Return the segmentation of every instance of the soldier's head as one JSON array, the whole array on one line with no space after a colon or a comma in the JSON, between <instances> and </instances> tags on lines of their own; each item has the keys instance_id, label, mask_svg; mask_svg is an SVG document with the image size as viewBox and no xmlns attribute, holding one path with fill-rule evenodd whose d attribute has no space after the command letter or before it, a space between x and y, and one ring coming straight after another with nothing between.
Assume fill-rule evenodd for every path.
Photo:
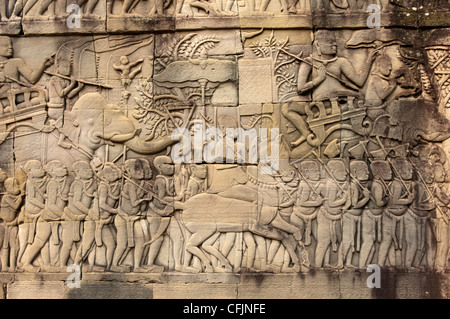
<instances>
[{"instance_id":1,"label":"soldier's head","mask_svg":"<svg viewBox=\"0 0 450 319\"><path fill-rule=\"evenodd\" d=\"M318 181L320 178L320 167L318 162L313 160L304 160L306 161L302 161L300 166L299 169L301 169L307 179L314 181Z\"/></svg>"},{"instance_id":2,"label":"soldier's head","mask_svg":"<svg viewBox=\"0 0 450 319\"><path fill-rule=\"evenodd\" d=\"M126 172L131 178L140 180L144 178L145 174L144 169L144 162L140 159L129 159L124 162L124 168Z\"/></svg>"},{"instance_id":3,"label":"soldier's head","mask_svg":"<svg viewBox=\"0 0 450 319\"><path fill-rule=\"evenodd\" d=\"M431 162L426 160L421 160L417 162L416 167L415 165L417 172L416 170L417 178L420 180L424 179L422 180L427 184L432 184L434 180L434 168Z\"/></svg>"},{"instance_id":4,"label":"soldier's head","mask_svg":"<svg viewBox=\"0 0 450 319\"><path fill-rule=\"evenodd\" d=\"M70 76L72 73L73 62L74 56L74 51L63 45L58 50L55 58L55 62L56 72L59 74L66 76Z\"/></svg>"},{"instance_id":5,"label":"soldier's head","mask_svg":"<svg viewBox=\"0 0 450 319\"><path fill-rule=\"evenodd\" d=\"M151 179L153 175L153 173L151 169L149 161L145 159L139 159L142 161L144 173L144 178L147 180Z\"/></svg>"},{"instance_id":6,"label":"soldier's head","mask_svg":"<svg viewBox=\"0 0 450 319\"><path fill-rule=\"evenodd\" d=\"M369 172L368 167L366 162L361 160L352 160L349 165L351 174L354 176L360 181L367 181L369 178L370 173Z\"/></svg>"},{"instance_id":7,"label":"soldier's head","mask_svg":"<svg viewBox=\"0 0 450 319\"><path fill-rule=\"evenodd\" d=\"M434 181L437 183L441 183L445 182L445 179L447 175L444 167L441 163L435 163L434 166Z\"/></svg>"},{"instance_id":8,"label":"soldier's head","mask_svg":"<svg viewBox=\"0 0 450 319\"><path fill-rule=\"evenodd\" d=\"M192 174L192 175L200 179L205 179L207 175L207 166L205 165L194 164L191 166Z\"/></svg>"},{"instance_id":9,"label":"soldier's head","mask_svg":"<svg viewBox=\"0 0 450 319\"><path fill-rule=\"evenodd\" d=\"M7 192L7 193L15 195L18 195L20 192L20 188L18 180L15 178L10 177L5 180L4 185Z\"/></svg>"},{"instance_id":10,"label":"soldier's head","mask_svg":"<svg viewBox=\"0 0 450 319\"><path fill-rule=\"evenodd\" d=\"M72 64L70 59L69 56L60 56L62 57L58 57L56 65L57 67L57 72L62 75L66 76L70 76L72 72Z\"/></svg>"},{"instance_id":11,"label":"soldier's head","mask_svg":"<svg viewBox=\"0 0 450 319\"><path fill-rule=\"evenodd\" d=\"M13 50L12 41L10 37L6 36L0 36L0 56L4 57L9 58L13 56Z\"/></svg>"},{"instance_id":12,"label":"soldier's head","mask_svg":"<svg viewBox=\"0 0 450 319\"><path fill-rule=\"evenodd\" d=\"M427 157L427 159L433 163L438 163L445 164L446 160L446 157L445 152L440 146L434 145L429 151Z\"/></svg>"},{"instance_id":13,"label":"soldier's head","mask_svg":"<svg viewBox=\"0 0 450 319\"><path fill-rule=\"evenodd\" d=\"M390 58L386 55L381 55L381 56L377 58L377 62L378 69L382 75L387 76L389 76L391 72L392 68L392 63Z\"/></svg>"},{"instance_id":14,"label":"soldier's head","mask_svg":"<svg viewBox=\"0 0 450 319\"><path fill-rule=\"evenodd\" d=\"M58 160L53 160L45 165L45 170L47 173L49 175L54 178L57 177L62 177L67 176L68 172L67 173L67 168Z\"/></svg>"},{"instance_id":15,"label":"soldier's head","mask_svg":"<svg viewBox=\"0 0 450 319\"><path fill-rule=\"evenodd\" d=\"M342 160L338 159L332 159L326 164L332 175L339 181L345 181L347 177L347 171L345 165L345 164Z\"/></svg>"},{"instance_id":16,"label":"soldier's head","mask_svg":"<svg viewBox=\"0 0 450 319\"><path fill-rule=\"evenodd\" d=\"M77 161L72 165L75 175L79 178L84 179L88 179L92 178L94 173L93 172L88 162L86 161Z\"/></svg>"},{"instance_id":17,"label":"soldier's head","mask_svg":"<svg viewBox=\"0 0 450 319\"><path fill-rule=\"evenodd\" d=\"M45 172L41 163L39 160L30 160L25 164L24 169L28 176L34 178L40 178L44 177L46 173Z\"/></svg>"},{"instance_id":18,"label":"soldier's head","mask_svg":"<svg viewBox=\"0 0 450 319\"><path fill-rule=\"evenodd\" d=\"M392 164L397 172L399 173L400 177L401 178L405 180L411 180L413 176L413 168L409 161L405 158L395 158L392 163Z\"/></svg>"},{"instance_id":19,"label":"soldier's head","mask_svg":"<svg viewBox=\"0 0 450 319\"><path fill-rule=\"evenodd\" d=\"M161 174L165 176L172 176L174 173L174 165L171 158L168 156L158 156L154 159L153 163L155 167L158 171Z\"/></svg>"},{"instance_id":20,"label":"soldier's head","mask_svg":"<svg viewBox=\"0 0 450 319\"><path fill-rule=\"evenodd\" d=\"M316 52L319 56L324 55L336 55L337 53L337 47L336 38L334 34L329 30L319 30L314 33L314 40L313 45Z\"/></svg>"},{"instance_id":21,"label":"soldier's head","mask_svg":"<svg viewBox=\"0 0 450 319\"><path fill-rule=\"evenodd\" d=\"M100 171L98 173L99 178L106 181L110 182L114 182L121 178L122 176L122 172L115 164L111 162L107 162L106 164L105 162L103 169Z\"/></svg>"},{"instance_id":22,"label":"soldier's head","mask_svg":"<svg viewBox=\"0 0 450 319\"><path fill-rule=\"evenodd\" d=\"M370 164L370 168L374 179L381 179L387 181L388 181L392 179L392 172L390 166L390 165L387 161L381 160L375 160Z\"/></svg>"}]
</instances>

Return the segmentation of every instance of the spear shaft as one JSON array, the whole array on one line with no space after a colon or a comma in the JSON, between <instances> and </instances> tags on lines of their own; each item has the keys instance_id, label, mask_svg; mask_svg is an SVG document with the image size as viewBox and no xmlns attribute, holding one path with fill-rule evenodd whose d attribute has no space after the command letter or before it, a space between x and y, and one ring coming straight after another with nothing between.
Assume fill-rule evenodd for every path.
<instances>
[{"instance_id":1,"label":"spear shaft","mask_svg":"<svg viewBox=\"0 0 450 319\"><path fill-rule=\"evenodd\" d=\"M108 85L95 82L91 81L83 80L79 79L75 79L75 81L86 84L91 85L97 86L109 89L112 89L113 87ZM44 73L45 73L52 76L56 76L64 79L71 80L72 80L70 77L55 73L48 71L44 71Z\"/></svg>"}]
</instances>

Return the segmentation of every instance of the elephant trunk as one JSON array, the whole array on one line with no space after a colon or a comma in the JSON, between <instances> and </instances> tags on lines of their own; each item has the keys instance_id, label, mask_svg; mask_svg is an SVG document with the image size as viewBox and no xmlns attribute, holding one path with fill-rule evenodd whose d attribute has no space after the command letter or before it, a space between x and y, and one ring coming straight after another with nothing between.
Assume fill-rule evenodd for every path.
<instances>
[{"instance_id":1,"label":"elephant trunk","mask_svg":"<svg viewBox=\"0 0 450 319\"><path fill-rule=\"evenodd\" d=\"M172 139L171 136L162 137L154 140L148 141L144 141L136 135L135 137L125 142L125 145L131 150L139 154L145 155L154 154L158 153L164 150L168 147L179 142L179 139Z\"/></svg>"}]
</instances>

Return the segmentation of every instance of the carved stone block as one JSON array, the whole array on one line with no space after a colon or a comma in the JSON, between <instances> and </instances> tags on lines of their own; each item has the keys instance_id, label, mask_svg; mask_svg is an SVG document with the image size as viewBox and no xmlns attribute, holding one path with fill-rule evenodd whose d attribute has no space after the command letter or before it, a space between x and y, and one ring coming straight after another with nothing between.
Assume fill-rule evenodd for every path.
<instances>
[{"instance_id":1,"label":"carved stone block","mask_svg":"<svg viewBox=\"0 0 450 319\"><path fill-rule=\"evenodd\" d=\"M43 280L46 297L227 298L426 298L425 290L438 297L444 296L449 264L450 54L448 8L446 1L422 1L286 0L100 1L90 0L68 3L29 0L4 2L0 9L0 271L7 298L36 297ZM384 291L368 291L366 269L378 264L383 274ZM69 268L82 273L82 289L72 291L64 283Z\"/></svg>"}]
</instances>

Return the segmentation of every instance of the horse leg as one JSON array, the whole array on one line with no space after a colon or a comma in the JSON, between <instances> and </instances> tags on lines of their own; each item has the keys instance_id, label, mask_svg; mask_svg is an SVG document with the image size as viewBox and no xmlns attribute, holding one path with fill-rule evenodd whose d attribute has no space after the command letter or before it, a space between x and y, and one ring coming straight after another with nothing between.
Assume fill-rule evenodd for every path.
<instances>
[{"instance_id":1,"label":"horse leg","mask_svg":"<svg viewBox=\"0 0 450 319\"><path fill-rule=\"evenodd\" d=\"M300 265L299 260L295 252L296 246L297 246L297 242L293 235L288 234L281 231L277 229L273 229L267 232L267 238L278 240L282 243L288 252L291 258L294 265L292 268L285 269L286 272L300 272ZM269 264L265 267L267 271L271 271L277 273L281 271L281 267L277 267L273 265Z\"/></svg>"},{"instance_id":2,"label":"horse leg","mask_svg":"<svg viewBox=\"0 0 450 319\"><path fill-rule=\"evenodd\" d=\"M292 235L288 235L283 238L282 242L288 253L291 258L293 265L291 268L287 268L283 271L288 272L299 272L300 270L300 263L297 255L295 251L296 249L297 243L293 236Z\"/></svg>"},{"instance_id":3,"label":"horse leg","mask_svg":"<svg viewBox=\"0 0 450 319\"><path fill-rule=\"evenodd\" d=\"M220 262L222 266L215 267L214 270L217 272L231 272L232 268L229 262L223 254L213 246L214 242L216 241L220 234L218 231L217 233L205 240L202 245L202 248L207 252L218 259ZM234 237L233 235L233 239L234 241Z\"/></svg>"},{"instance_id":4,"label":"horse leg","mask_svg":"<svg viewBox=\"0 0 450 319\"><path fill-rule=\"evenodd\" d=\"M198 257L202 261L205 266L205 272L214 272L210 261L208 258L198 246L202 244L207 239L216 233L216 228L213 229L203 229L193 232L187 243L185 248L187 252ZM190 272L192 272L191 267L187 267L183 270ZM197 269L194 268L194 271L197 272ZM187 266L186 264L185 262L185 266Z\"/></svg>"}]
</instances>

